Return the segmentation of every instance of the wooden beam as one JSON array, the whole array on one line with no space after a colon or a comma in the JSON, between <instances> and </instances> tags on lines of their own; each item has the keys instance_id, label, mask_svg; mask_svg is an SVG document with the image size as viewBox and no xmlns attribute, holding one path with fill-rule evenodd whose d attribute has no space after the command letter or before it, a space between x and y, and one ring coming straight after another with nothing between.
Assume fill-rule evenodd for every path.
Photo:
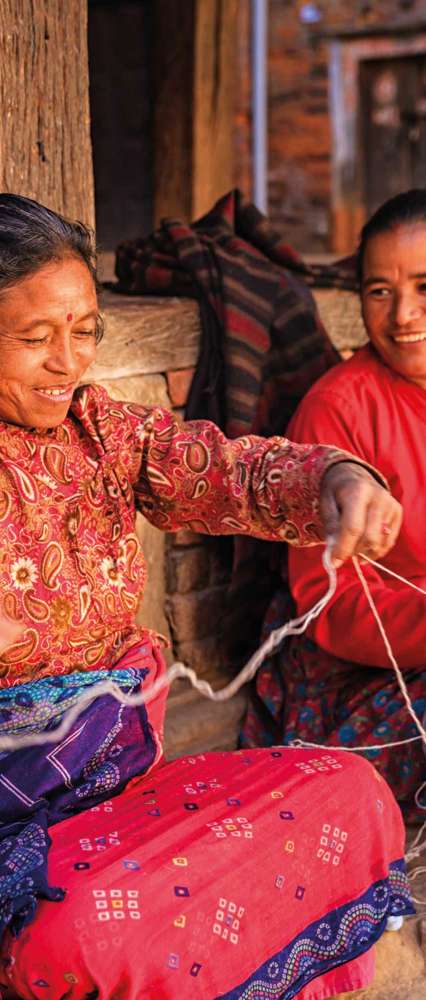
<instances>
[{"instance_id":1,"label":"wooden beam","mask_svg":"<svg viewBox=\"0 0 426 1000\"><path fill-rule=\"evenodd\" d=\"M96 362L90 369L90 379L94 381L119 379L191 367L197 363L200 340L200 321L198 304L193 300L172 298L131 297L105 292L100 296L100 304L104 314L106 327L105 336L98 348Z\"/></svg>"},{"instance_id":2,"label":"wooden beam","mask_svg":"<svg viewBox=\"0 0 426 1000\"><path fill-rule=\"evenodd\" d=\"M89 370L88 381L107 381L109 388L116 380L131 379L190 368L196 365L200 347L201 329L198 303L194 300L169 297L124 296L104 291L99 300L105 319L106 330L104 338L99 346L96 361ZM314 295L321 318L334 345L339 351L359 347L365 342L366 336L360 311L359 298L356 293L339 289L313 289Z\"/></svg>"},{"instance_id":3,"label":"wooden beam","mask_svg":"<svg viewBox=\"0 0 426 1000\"><path fill-rule=\"evenodd\" d=\"M233 130L235 75L235 56L238 0L169 0L156 0L154 8L154 79L155 219L173 215L189 220L205 212L215 200L233 186Z\"/></svg>"},{"instance_id":4,"label":"wooden beam","mask_svg":"<svg viewBox=\"0 0 426 1000\"><path fill-rule=\"evenodd\" d=\"M196 9L194 47L194 59L192 181L192 215L197 217L204 213L217 199L230 190L233 184L233 134L236 52L237 0L197 0Z\"/></svg>"},{"instance_id":5,"label":"wooden beam","mask_svg":"<svg viewBox=\"0 0 426 1000\"><path fill-rule=\"evenodd\" d=\"M87 2L82 0L0 0L0 180L1 190L31 197L72 218L78 218L87 224L94 226L94 201L90 130L87 41Z\"/></svg>"},{"instance_id":6,"label":"wooden beam","mask_svg":"<svg viewBox=\"0 0 426 1000\"><path fill-rule=\"evenodd\" d=\"M191 189L192 167L192 124L194 0L156 0L153 9L153 90L154 168L154 217L156 223L164 216L175 216L190 219L192 207Z\"/></svg>"}]
</instances>

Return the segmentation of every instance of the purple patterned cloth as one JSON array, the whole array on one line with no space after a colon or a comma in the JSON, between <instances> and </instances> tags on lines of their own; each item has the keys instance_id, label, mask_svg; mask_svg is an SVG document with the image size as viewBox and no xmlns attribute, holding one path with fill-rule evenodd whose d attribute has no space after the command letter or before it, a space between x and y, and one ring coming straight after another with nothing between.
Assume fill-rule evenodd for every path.
<instances>
[{"instance_id":1,"label":"purple patterned cloth","mask_svg":"<svg viewBox=\"0 0 426 1000\"><path fill-rule=\"evenodd\" d=\"M15 935L34 918L38 898L61 900L64 895L62 889L48 885L47 859L50 842L48 827L118 794L133 776L146 774L158 756L158 746L144 706L132 707L122 705L110 695L103 695L88 705L75 721L67 735L58 742L0 753L0 935L8 924ZM149 670L132 667L126 669L102 670L47 678L0 691L0 735L19 735L52 730L59 725L68 709L72 707L81 695L100 681L111 679L127 694L138 693Z\"/></svg>"}]
</instances>

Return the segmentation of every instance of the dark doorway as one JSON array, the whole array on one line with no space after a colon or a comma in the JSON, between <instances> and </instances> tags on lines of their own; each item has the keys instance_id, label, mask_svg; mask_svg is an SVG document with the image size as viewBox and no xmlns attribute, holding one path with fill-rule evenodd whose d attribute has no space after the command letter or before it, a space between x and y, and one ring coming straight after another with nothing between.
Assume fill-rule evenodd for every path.
<instances>
[{"instance_id":1,"label":"dark doorway","mask_svg":"<svg viewBox=\"0 0 426 1000\"><path fill-rule=\"evenodd\" d=\"M93 152L97 238L102 250L113 250L119 241L149 232L152 227L153 203L153 161L151 111L151 68L152 0L89 0L89 57L91 124Z\"/></svg>"},{"instance_id":2,"label":"dark doorway","mask_svg":"<svg viewBox=\"0 0 426 1000\"><path fill-rule=\"evenodd\" d=\"M360 85L361 91L360 114L360 126L363 154L364 193L367 218L385 200L403 190L413 187L426 187L426 56L420 55L400 58L369 59L360 63Z\"/></svg>"}]
</instances>

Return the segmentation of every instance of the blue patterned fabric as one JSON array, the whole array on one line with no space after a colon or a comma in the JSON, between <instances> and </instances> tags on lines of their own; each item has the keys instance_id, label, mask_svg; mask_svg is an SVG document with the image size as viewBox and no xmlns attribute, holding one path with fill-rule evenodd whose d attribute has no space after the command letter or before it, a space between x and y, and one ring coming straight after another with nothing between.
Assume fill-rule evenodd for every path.
<instances>
[{"instance_id":1,"label":"blue patterned fabric","mask_svg":"<svg viewBox=\"0 0 426 1000\"><path fill-rule=\"evenodd\" d=\"M314 922L284 948L256 970L245 983L220 996L215 1000L291 1000L313 979L365 952L383 934L388 916L394 914L411 914L415 912L412 904L404 862L400 861L391 864L388 877L376 882L360 897L334 910L323 918Z\"/></svg>"},{"instance_id":2,"label":"blue patterned fabric","mask_svg":"<svg viewBox=\"0 0 426 1000\"><path fill-rule=\"evenodd\" d=\"M157 746L149 723L145 706L131 707L122 705L110 695L103 695L85 708L65 737L58 742L24 748L14 752L0 752L0 935L8 925L15 935L33 919L38 897L60 901L64 895L62 889L48 886L47 858L50 841L47 827L119 793L133 776L145 774L156 758ZM21 735L52 730L58 726L68 709L72 707L80 696L100 681L113 679L123 692L135 694L139 691L149 670L130 667L125 669L101 670L47 678L0 691L0 735Z\"/></svg>"}]
</instances>

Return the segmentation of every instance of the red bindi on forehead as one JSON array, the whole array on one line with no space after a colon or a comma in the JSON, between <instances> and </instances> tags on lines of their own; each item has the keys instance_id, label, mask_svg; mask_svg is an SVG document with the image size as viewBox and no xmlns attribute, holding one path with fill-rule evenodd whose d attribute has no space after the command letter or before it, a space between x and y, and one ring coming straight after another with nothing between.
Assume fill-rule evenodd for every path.
<instances>
[{"instance_id":1,"label":"red bindi on forehead","mask_svg":"<svg viewBox=\"0 0 426 1000\"><path fill-rule=\"evenodd\" d=\"M72 312L68 313L66 317L67 321L67 322L71 322L73 318L73 314L71 313Z\"/></svg>"}]
</instances>

